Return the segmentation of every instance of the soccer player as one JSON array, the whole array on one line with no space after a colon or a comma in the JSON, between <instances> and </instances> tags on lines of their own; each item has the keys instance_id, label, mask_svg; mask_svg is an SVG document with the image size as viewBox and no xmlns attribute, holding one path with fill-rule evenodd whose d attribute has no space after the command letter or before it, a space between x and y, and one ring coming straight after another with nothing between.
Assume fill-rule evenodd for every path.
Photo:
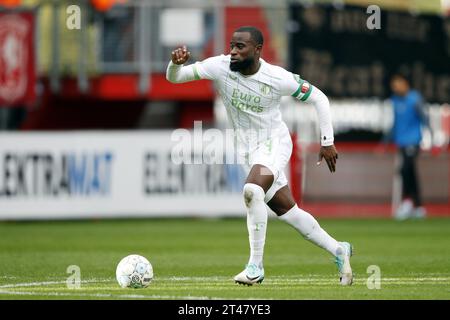
<instances>
[{"instance_id":1,"label":"soccer player","mask_svg":"<svg viewBox=\"0 0 450 320\"><path fill-rule=\"evenodd\" d=\"M166 77L172 84L202 79L213 80L226 108L228 116L235 131L238 154L246 159L244 166L248 173L243 190L244 203L247 209L247 225L250 247L250 257L245 269L233 278L237 283L251 285L262 282L264 278L263 257L268 216L266 204L276 213L279 218L292 226L306 239L324 249L334 256L339 272L341 285L352 285L353 275L350 263L353 247L347 242L339 242L322 229L314 217L298 207L292 196L283 170L289 160L292 150L292 141L287 127L283 121L279 107L282 96L292 96L298 100L311 102L317 110L321 132L321 145L318 164L325 160L331 173L335 172L338 155L334 145L334 138L328 100L324 93L300 77L278 66L269 64L262 59L263 35L256 27L245 26L236 29L231 38L229 55L222 55L208 58L203 61L184 66L191 55L185 46L177 48L171 53L171 60L167 68Z\"/></svg>"}]
</instances>

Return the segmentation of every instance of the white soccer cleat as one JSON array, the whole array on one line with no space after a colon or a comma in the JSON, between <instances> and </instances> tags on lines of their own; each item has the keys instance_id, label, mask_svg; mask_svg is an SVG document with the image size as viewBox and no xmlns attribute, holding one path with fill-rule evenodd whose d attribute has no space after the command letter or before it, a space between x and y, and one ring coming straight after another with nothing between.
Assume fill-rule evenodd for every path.
<instances>
[{"instance_id":1,"label":"white soccer cleat","mask_svg":"<svg viewBox=\"0 0 450 320\"><path fill-rule=\"evenodd\" d=\"M414 208L412 213L411 216L412 218L417 219L424 219L426 217L427 213L425 208L423 207L417 207L415 208Z\"/></svg>"},{"instance_id":2,"label":"white soccer cleat","mask_svg":"<svg viewBox=\"0 0 450 320\"><path fill-rule=\"evenodd\" d=\"M394 216L396 220L402 221L407 219L410 218L413 212L413 203L411 200L407 199L401 203L395 212L395 216Z\"/></svg>"},{"instance_id":3,"label":"white soccer cleat","mask_svg":"<svg viewBox=\"0 0 450 320\"><path fill-rule=\"evenodd\" d=\"M347 242L340 242L342 249L343 250L337 249L343 252L339 252L335 259L335 262L338 268L340 277L340 285L351 285L353 282L353 274L350 263L350 258L353 253L353 248L351 244Z\"/></svg>"},{"instance_id":4,"label":"white soccer cleat","mask_svg":"<svg viewBox=\"0 0 450 320\"><path fill-rule=\"evenodd\" d=\"M244 270L240 273L234 277L235 282L241 284L249 285L249 286L254 284L257 283L261 283L264 279L264 270L263 268L259 268L257 265L253 264L247 264L245 270Z\"/></svg>"}]
</instances>

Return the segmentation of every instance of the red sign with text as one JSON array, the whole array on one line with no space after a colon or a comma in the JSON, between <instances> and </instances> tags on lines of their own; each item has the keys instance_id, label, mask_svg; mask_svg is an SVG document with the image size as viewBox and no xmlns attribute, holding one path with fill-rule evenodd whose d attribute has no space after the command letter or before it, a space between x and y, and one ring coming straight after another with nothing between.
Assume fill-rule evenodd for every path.
<instances>
[{"instance_id":1,"label":"red sign with text","mask_svg":"<svg viewBox=\"0 0 450 320\"><path fill-rule=\"evenodd\" d=\"M7 12L0 12L0 107L26 106L31 104L36 100L35 84L36 80L35 61L34 30L35 26L35 17L33 12L17 12L13 13Z\"/></svg>"}]
</instances>

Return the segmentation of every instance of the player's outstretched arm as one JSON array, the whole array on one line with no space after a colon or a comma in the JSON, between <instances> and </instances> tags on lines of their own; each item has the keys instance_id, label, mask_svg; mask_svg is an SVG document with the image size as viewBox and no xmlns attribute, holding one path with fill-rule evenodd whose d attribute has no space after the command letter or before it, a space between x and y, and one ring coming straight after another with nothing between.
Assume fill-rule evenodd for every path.
<instances>
[{"instance_id":1,"label":"player's outstretched arm","mask_svg":"<svg viewBox=\"0 0 450 320\"><path fill-rule=\"evenodd\" d=\"M189 66L183 66L183 64L187 62L190 57L190 53L185 45L184 47L179 47L172 51L171 56L171 61L170 61L166 71L166 79L173 83L182 83L198 79L194 73L193 67Z\"/></svg>"}]
</instances>

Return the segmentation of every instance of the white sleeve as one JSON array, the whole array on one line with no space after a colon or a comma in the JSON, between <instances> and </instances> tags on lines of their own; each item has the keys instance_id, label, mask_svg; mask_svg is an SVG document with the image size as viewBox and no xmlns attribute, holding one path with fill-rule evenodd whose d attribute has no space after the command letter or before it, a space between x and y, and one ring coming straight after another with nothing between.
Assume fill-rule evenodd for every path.
<instances>
[{"instance_id":1,"label":"white sleeve","mask_svg":"<svg viewBox=\"0 0 450 320\"><path fill-rule=\"evenodd\" d=\"M291 73L283 68L280 67L279 69L281 73L281 94L284 96L288 96L292 95L293 96L298 90L300 86L304 80L301 79L299 75Z\"/></svg>"},{"instance_id":2,"label":"white sleeve","mask_svg":"<svg viewBox=\"0 0 450 320\"><path fill-rule=\"evenodd\" d=\"M173 83L182 83L191 81L196 80L206 79L210 80L214 80L218 78L219 70L219 65L224 57L220 56L211 57L199 62L186 66L181 65L177 65L170 61L166 71L166 79Z\"/></svg>"},{"instance_id":3,"label":"white sleeve","mask_svg":"<svg viewBox=\"0 0 450 320\"><path fill-rule=\"evenodd\" d=\"M300 78L300 76L283 69L284 73L281 91L283 95L290 95L299 100L309 102L313 104L317 112L321 134L320 140L322 146L329 146L334 144L334 135L330 110L330 106L328 98L322 91L305 80Z\"/></svg>"},{"instance_id":4,"label":"white sleeve","mask_svg":"<svg viewBox=\"0 0 450 320\"><path fill-rule=\"evenodd\" d=\"M225 56L223 55L219 56L216 56L208 58L200 62L196 62L193 66L193 69L196 76L200 79L216 80L219 76L220 72L220 64L224 62Z\"/></svg>"},{"instance_id":5,"label":"white sleeve","mask_svg":"<svg viewBox=\"0 0 450 320\"><path fill-rule=\"evenodd\" d=\"M191 81L196 80L192 66L192 65L185 66L181 65L174 64L172 61L170 61L167 68L166 73L166 78L169 82L176 83L182 83Z\"/></svg>"},{"instance_id":6,"label":"white sleeve","mask_svg":"<svg viewBox=\"0 0 450 320\"><path fill-rule=\"evenodd\" d=\"M282 73L282 78L281 89L282 95L286 96L290 95L301 101L306 101L309 97L311 93L312 89L312 85L307 81L303 79L297 74L292 73L282 68L283 75Z\"/></svg>"},{"instance_id":7,"label":"white sleeve","mask_svg":"<svg viewBox=\"0 0 450 320\"><path fill-rule=\"evenodd\" d=\"M304 100L311 103L315 106L317 112L321 134L320 140L322 146L328 146L333 145L334 141L334 135L330 110L330 106L329 101L327 97L321 90L311 85L310 86L309 96Z\"/></svg>"}]
</instances>

